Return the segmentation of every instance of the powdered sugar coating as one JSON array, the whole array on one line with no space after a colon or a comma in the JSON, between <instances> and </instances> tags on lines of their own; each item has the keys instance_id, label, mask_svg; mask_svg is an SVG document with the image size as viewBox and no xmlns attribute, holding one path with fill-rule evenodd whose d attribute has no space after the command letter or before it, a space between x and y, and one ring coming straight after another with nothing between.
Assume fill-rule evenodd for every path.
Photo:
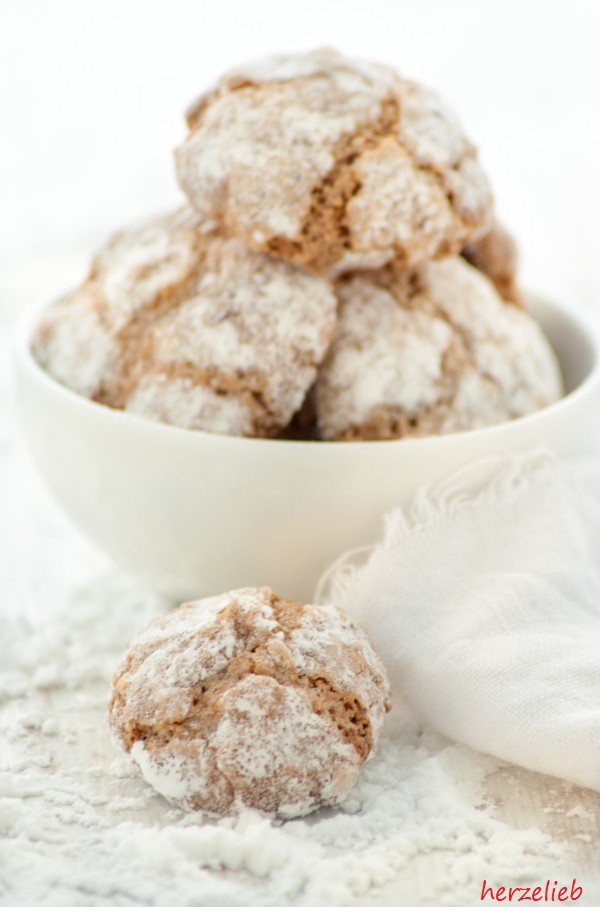
<instances>
[{"instance_id":1,"label":"powdered sugar coating","mask_svg":"<svg viewBox=\"0 0 600 907\"><path fill-rule=\"evenodd\" d=\"M212 739L218 770L228 778L235 778L235 800L241 804L251 803L260 809L262 800L257 801L255 790L258 785L267 796L266 807L285 819L300 816L323 804L333 804L346 794L356 781L361 762L359 755L352 745L344 740L336 726L325 717L316 713L304 692L298 687L286 687L269 677L249 674L223 696L223 716ZM274 782L278 789L276 793L271 789Z\"/></svg>"},{"instance_id":2,"label":"powdered sugar coating","mask_svg":"<svg viewBox=\"0 0 600 907\"><path fill-rule=\"evenodd\" d=\"M364 152L354 165L362 189L353 195L347 205L347 217L358 238L356 244L359 250L368 249L385 250L388 261L396 254L407 264L433 256L434 249L442 247L446 237L453 229L454 215L447 203L445 190L435 175L427 169L413 169L410 152L399 144L394 136L387 136L375 147Z\"/></svg>"},{"instance_id":3,"label":"powdered sugar coating","mask_svg":"<svg viewBox=\"0 0 600 907\"><path fill-rule=\"evenodd\" d=\"M333 678L335 688L346 693L353 692L368 707L371 731L375 740L379 739L386 711L386 702L382 696L379 681L373 679L382 676L383 670L381 662L365 635L355 624L347 619L339 620L332 619L332 613L328 608L312 607L304 610L299 619L297 627L290 632L287 643L298 672L306 676L319 676L323 671L324 664Z\"/></svg>"},{"instance_id":4,"label":"powdered sugar coating","mask_svg":"<svg viewBox=\"0 0 600 907\"><path fill-rule=\"evenodd\" d=\"M290 421L314 379L334 330L336 299L327 281L304 273L286 263L248 250L239 240L220 236L189 208L166 216L155 218L116 234L95 258L87 281L66 300L46 312L34 338L34 351L41 364L59 381L94 400L182 427L236 435L274 435Z\"/></svg>"},{"instance_id":5,"label":"powdered sugar coating","mask_svg":"<svg viewBox=\"0 0 600 907\"><path fill-rule=\"evenodd\" d=\"M152 218L115 233L93 259L90 277L97 287L105 307L107 320L115 332L125 327L138 310L154 305L161 294L167 294L191 276L198 267L199 240L197 235L202 225L196 214L185 207L168 215Z\"/></svg>"},{"instance_id":6,"label":"powdered sugar coating","mask_svg":"<svg viewBox=\"0 0 600 907\"><path fill-rule=\"evenodd\" d=\"M126 411L139 414L156 421L185 428L235 436L250 436L253 432L252 411L241 397L223 395L202 384L196 384L189 378L171 378L163 374L151 374L141 378L125 402Z\"/></svg>"},{"instance_id":7,"label":"powdered sugar coating","mask_svg":"<svg viewBox=\"0 0 600 907\"><path fill-rule=\"evenodd\" d=\"M237 408L230 407L228 433L243 433L244 420L255 426L264 425L270 434L287 424L301 405L306 393L316 376L316 367L323 359L335 325L335 297L331 288L320 280L314 292L311 277L287 264L248 251L238 239L222 239L215 244L209 268L199 276L194 295L166 314L149 332L148 341L152 347L153 368L170 379L178 380L178 365L185 363L185 374L206 375L210 387L217 392L233 394ZM265 268L257 269L256 257L264 261ZM213 424L208 411L204 424Z\"/></svg>"},{"instance_id":8,"label":"powdered sugar coating","mask_svg":"<svg viewBox=\"0 0 600 907\"><path fill-rule=\"evenodd\" d=\"M92 397L108 375L114 372L119 354L119 345L113 334L105 324L98 306L97 296L91 288L84 287L63 299L46 311L36 331L33 342L33 350L39 363L57 380L74 391L87 397Z\"/></svg>"},{"instance_id":9,"label":"powdered sugar coating","mask_svg":"<svg viewBox=\"0 0 600 907\"><path fill-rule=\"evenodd\" d=\"M315 403L319 430L325 439L389 438L413 435L442 434L494 424L530 413L557 400L564 392L558 362L539 327L524 311L503 301L488 278L457 257L425 265L413 274L388 270L355 276L337 285L341 306L339 326L326 361L321 368L315 390Z\"/></svg>"},{"instance_id":10,"label":"powdered sugar coating","mask_svg":"<svg viewBox=\"0 0 600 907\"><path fill-rule=\"evenodd\" d=\"M112 731L140 768L145 778L164 796L181 805L217 813L230 812L243 805L288 818L337 801L355 783L360 767L378 742L390 692L383 667L362 630L332 606L307 606L279 599L271 589L241 589L185 605L156 620L132 641L127 655L115 675L109 708Z\"/></svg>"},{"instance_id":11,"label":"powdered sugar coating","mask_svg":"<svg viewBox=\"0 0 600 907\"><path fill-rule=\"evenodd\" d=\"M189 113L190 135L175 152L180 184L201 215L215 220L254 249L267 250L318 272L343 267L355 254L399 257L407 264L455 252L487 227L491 204L490 188L459 122L434 92L401 77L390 67L344 57L332 50L323 49L304 54L274 58L240 67L224 76L213 90L201 98Z\"/></svg>"}]
</instances>

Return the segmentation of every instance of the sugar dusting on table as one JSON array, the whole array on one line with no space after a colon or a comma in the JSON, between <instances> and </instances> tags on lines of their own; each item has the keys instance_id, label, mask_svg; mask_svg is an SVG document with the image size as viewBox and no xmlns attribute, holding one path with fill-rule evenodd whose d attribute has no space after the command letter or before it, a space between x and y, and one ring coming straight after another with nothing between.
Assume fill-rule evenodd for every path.
<instances>
[{"instance_id":1,"label":"sugar dusting on table","mask_svg":"<svg viewBox=\"0 0 600 907\"><path fill-rule=\"evenodd\" d=\"M110 677L131 636L166 607L115 572L106 573L103 563L71 530L49 504L15 440L6 411L0 415L0 491L4 505L0 514L0 572L4 579L4 611L0 619L0 898L6 906L41 903L50 907L89 907L105 903L120 907L143 904L222 905L357 905L401 896L411 864L427 858L436 868L419 881L420 898L425 885L432 904L462 906L480 890L481 881L532 880L558 870L563 849L537 829L515 829L499 819L486 801L486 779L500 764L419 728L403 718L401 708L389 722L377 756L364 767L360 781L339 810L322 810L309 819L275 825L249 811L234 819L211 821L173 808L142 781L132 764L111 744L105 717Z\"/></svg>"}]
</instances>

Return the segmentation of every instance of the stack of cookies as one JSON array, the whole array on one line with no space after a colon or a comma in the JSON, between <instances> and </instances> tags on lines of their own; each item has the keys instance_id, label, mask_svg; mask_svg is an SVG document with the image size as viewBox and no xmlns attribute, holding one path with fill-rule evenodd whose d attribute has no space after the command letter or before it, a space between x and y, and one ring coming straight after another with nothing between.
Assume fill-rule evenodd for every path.
<instances>
[{"instance_id":1,"label":"stack of cookies","mask_svg":"<svg viewBox=\"0 0 600 907\"><path fill-rule=\"evenodd\" d=\"M184 208L117 233L94 259L85 283L46 312L35 335L34 350L40 364L62 384L98 402L180 427L232 435L327 440L383 439L440 434L485 426L531 413L557 400L563 392L559 365L541 330L523 308L515 280L515 244L495 220L491 191L474 149L457 120L433 91L403 78L387 66L348 59L329 49L305 54L278 57L231 71L193 105L188 114L189 135L175 152L177 176L188 202Z\"/></svg>"}]
</instances>

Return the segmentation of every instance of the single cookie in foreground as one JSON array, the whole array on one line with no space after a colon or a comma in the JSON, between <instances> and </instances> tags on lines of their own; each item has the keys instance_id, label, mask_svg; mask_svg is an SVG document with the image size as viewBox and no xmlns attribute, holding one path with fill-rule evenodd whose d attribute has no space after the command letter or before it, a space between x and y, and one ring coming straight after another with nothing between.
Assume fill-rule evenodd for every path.
<instances>
[{"instance_id":1,"label":"single cookie in foreground","mask_svg":"<svg viewBox=\"0 0 600 907\"><path fill-rule=\"evenodd\" d=\"M180 427L234 435L273 436L288 423L301 405L328 347L336 322L336 298L327 280L307 274L285 262L248 250L239 240L217 235L189 208L143 222L114 235L95 258L88 278L80 288L46 311L36 331L33 347L37 360L53 377L73 390L99 402Z\"/></svg>"},{"instance_id":2,"label":"single cookie in foreground","mask_svg":"<svg viewBox=\"0 0 600 907\"><path fill-rule=\"evenodd\" d=\"M274 254L318 273L358 267L378 267L395 256L404 266L456 253L489 228L492 202L488 181L479 164L476 152L455 116L434 91L401 77L389 66L344 57L333 50L323 49L303 54L276 57L231 70L188 113L189 136L175 152L179 184L203 217L217 221L225 231L242 239L249 247Z\"/></svg>"},{"instance_id":3,"label":"single cookie in foreground","mask_svg":"<svg viewBox=\"0 0 600 907\"><path fill-rule=\"evenodd\" d=\"M360 274L338 282L340 309L338 328L324 364L320 368L314 394L319 433L325 440L373 440L444 434L496 424L539 410L560 398L564 390L559 364L539 325L522 309L502 299L489 279L458 256L429 264L412 273L389 268Z\"/></svg>"},{"instance_id":4,"label":"single cookie in foreground","mask_svg":"<svg viewBox=\"0 0 600 907\"><path fill-rule=\"evenodd\" d=\"M153 622L133 640L113 680L108 719L114 735L140 769L145 779L160 793L181 807L222 814L247 806L284 818L301 816L323 805L337 803L355 783L359 770L376 745L389 703L389 687L384 668L363 631L338 609L330 606L314 606L281 599L270 588L248 588L185 604Z\"/></svg>"}]
</instances>

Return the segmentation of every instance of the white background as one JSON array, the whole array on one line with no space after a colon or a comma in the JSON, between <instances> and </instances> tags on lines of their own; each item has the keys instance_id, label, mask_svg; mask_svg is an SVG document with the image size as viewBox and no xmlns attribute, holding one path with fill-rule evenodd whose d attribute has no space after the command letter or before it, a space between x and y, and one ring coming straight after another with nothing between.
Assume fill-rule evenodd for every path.
<instances>
[{"instance_id":1,"label":"white background","mask_svg":"<svg viewBox=\"0 0 600 907\"><path fill-rule=\"evenodd\" d=\"M458 111L479 148L496 190L499 211L521 242L524 281L533 288L594 304L600 286L597 265L600 231L600 2L575 0L315 0L161 0L104 0L100 3L77 0L0 0L0 314L10 319L31 296L48 293L80 279L90 253L105 233L140 215L178 203L170 151L184 135L183 110L200 90L230 64L270 52L304 49L327 42L346 52L393 62L404 74L433 84Z\"/></svg>"}]
</instances>

